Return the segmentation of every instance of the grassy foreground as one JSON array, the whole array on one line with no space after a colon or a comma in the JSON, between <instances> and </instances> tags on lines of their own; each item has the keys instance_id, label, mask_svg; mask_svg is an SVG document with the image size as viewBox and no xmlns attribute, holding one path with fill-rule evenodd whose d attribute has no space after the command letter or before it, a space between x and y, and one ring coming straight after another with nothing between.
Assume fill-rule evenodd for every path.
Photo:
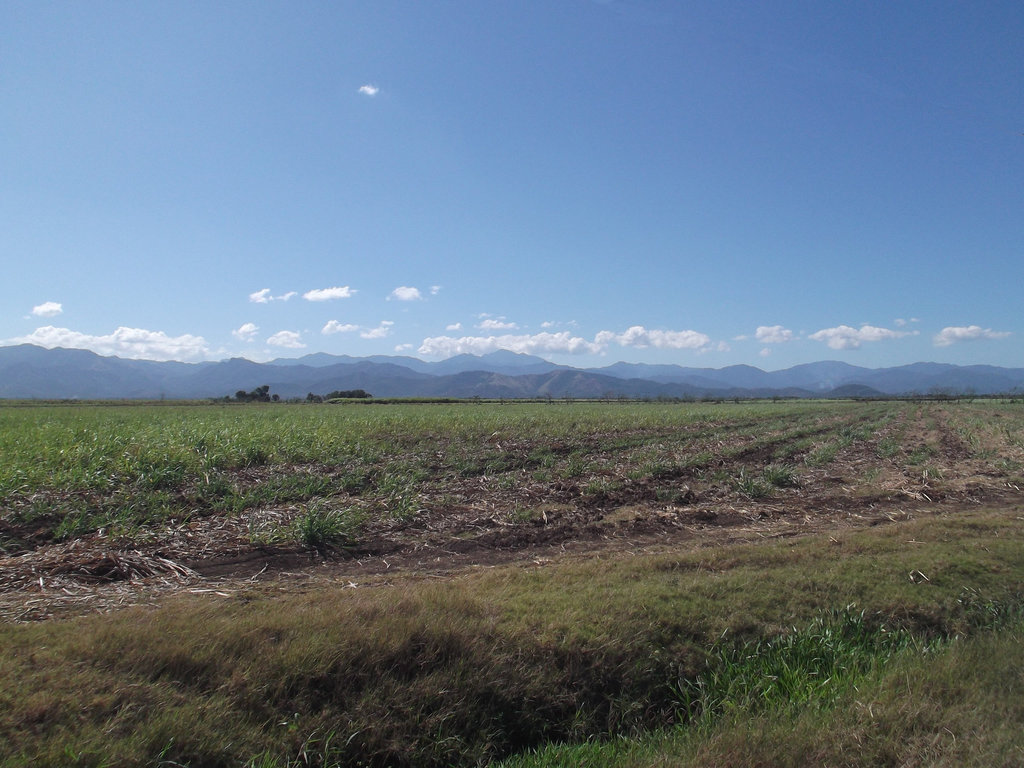
<instances>
[{"instance_id":1,"label":"grassy foreground","mask_svg":"<svg viewBox=\"0 0 1024 768\"><path fill-rule=\"evenodd\" d=\"M984 764L1019 764L1022 741L1020 606L1024 591L1023 522L1021 510L975 511L823 536L643 557L595 557L540 567L492 569L434 584L408 579L379 589L351 590L338 583L309 594L251 593L237 600L185 595L157 607L38 624L0 626L0 759L3 765L474 765L551 743L659 733L663 736L599 747L612 753L548 752L521 765L656 764L791 765L952 765L975 753L991 757ZM913 641L885 649L889 664L868 664L826 705L723 709L715 718L701 719L688 690L719 663L720 652L789 633L854 603L866 634L903 633ZM691 716L698 717L700 729L665 731Z\"/></svg>"},{"instance_id":2,"label":"grassy foreground","mask_svg":"<svg viewBox=\"0 0 1024 768\"><path fill-rule=\"evenodd\" d=\"M841 696L834 707L784 708L765 713L734 715L707 729L676 728L636 739L625 738L574 745L550 746L500 764L504 768L631 768L654 766L745 768L751 766L791 767L818 765L874 768L878 766L1020 766L1024 761L1024 626L1018 624L956 641L927 653L907 652L867 674Z\"/></svg>"}]
</instances>

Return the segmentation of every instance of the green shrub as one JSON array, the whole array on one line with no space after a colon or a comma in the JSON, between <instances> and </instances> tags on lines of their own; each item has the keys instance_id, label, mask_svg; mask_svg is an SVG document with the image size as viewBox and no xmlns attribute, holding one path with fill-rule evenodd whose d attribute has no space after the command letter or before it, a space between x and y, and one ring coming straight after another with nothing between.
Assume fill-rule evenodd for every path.
<instances>
[{"instance_id":1,"label":"green shrub","mask_svg":"<svg viewBox=\"0 0 1024 768\"><path fill-rule=\"evenodd\" d=\"M799 483L795 470L792 466L783 464L770 464L763 469L762 476L765 482L772 487L783 488L797 487Z\"/></svg>"},{"instance_id":2,"label":"green shrub","mask_svg":"<svg viewBox=\"0 0 1024 768\"><path fill-rule=\"evenodd\" d=\"M296 539L305 546L319 550L327 548L349 546L355 542L356 536L365 519L365 514L356 508L331 509L321 500L314 500L308 507L306 511L295 520L294 525Z\"/></svg>"}]
</instances>

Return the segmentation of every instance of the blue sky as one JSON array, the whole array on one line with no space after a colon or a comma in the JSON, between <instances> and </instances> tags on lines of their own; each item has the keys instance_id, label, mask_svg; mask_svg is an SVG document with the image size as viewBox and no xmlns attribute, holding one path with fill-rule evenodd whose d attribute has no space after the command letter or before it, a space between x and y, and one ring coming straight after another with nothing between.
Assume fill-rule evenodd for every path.
<instances>
[{"instance_id":1,"label":"blue sky","mask_svg":"<svg viewBox=\"0 0 1024 768\"><path fill-rule=\"evenodd\" d=\"M656 0L461 2L40 2L0 2L0 342L83 347L118 356L195 361L240 356L258 360L309 354L407 354L429 359L506 348L585 368L623 360L714 367L745 363L771 370L828 358L874 367L923 361L1024 366L1024 101L1024 5L1019 2L681 3Z\"/></svg>"}]
</instances>

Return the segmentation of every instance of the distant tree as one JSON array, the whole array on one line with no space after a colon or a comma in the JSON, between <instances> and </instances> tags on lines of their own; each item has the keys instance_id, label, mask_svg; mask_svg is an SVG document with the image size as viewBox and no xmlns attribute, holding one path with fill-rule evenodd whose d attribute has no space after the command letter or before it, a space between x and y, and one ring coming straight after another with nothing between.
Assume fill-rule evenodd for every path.
<instances>
[{"instance_id":1,"label":"distant tree","mask_svg":"<svg viewBox=\"0 0 1024 768\"><path fill-rule=\"evenodd\" d=\"M333 391L325 395L323 399L327 400L340 399L359 399L372 398L371 394L362 389L353 389L355 390Z\"/></svg>"},{"instance_id":2,"label":"distant tree","mask_svg":"<svg viewBox=\"0 0 1024 768\"><path fill-rule=\"evenodd\" d=\"M305 399L307 403L322 403L324 399L322 396L309 392Z\"/></svg>"},{"instance_id":3,"label":"distant tree","mask_svg":"<svg viewBox=\"0 0 1024 768\"><path fill-rule=\"evenodd\" d=\"M249 392L242 390L238 390L235 395L235 400L239 402L276 402L280 400L280 396L276 394L271 396L269 392L270 388L269 385L262 385Z\"/></svg>"}]
</instances>

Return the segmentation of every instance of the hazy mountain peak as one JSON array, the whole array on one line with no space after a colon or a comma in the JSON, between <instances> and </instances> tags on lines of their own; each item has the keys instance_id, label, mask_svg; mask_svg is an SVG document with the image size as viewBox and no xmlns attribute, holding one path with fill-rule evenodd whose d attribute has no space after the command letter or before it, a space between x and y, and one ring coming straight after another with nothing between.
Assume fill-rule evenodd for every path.
<instances>
[{"instance_id":1,"label":"hazy mountain peak","mask_svg":"<svg viewBox=\"0 0 1024 768\"><path fill-rule=\"evenodd\" d=\"M599 397L622 394L628 397L763 397L781 393L791 396L817 396L831 394L894 394L942 392L1006 393L1024 388L1024 370L984 366L961 366L922 362L890 368L868 369L837 361L823 361L770 372L743 363L723 368L689 368L668 364L616 363L600 369L585 370L556 364L535 356L502 350L481 356L460 355L432 364L411 357L377 356L362 358L315 353L296 359L259 363L242 358L196 364L122 359L79 349L50 349L25 344L0 348L0 398L216 398L265 385L285 399L340 389L363 389L377 396L480 397L519 397L556 396Z\"/></svg>"}]
</instances>

